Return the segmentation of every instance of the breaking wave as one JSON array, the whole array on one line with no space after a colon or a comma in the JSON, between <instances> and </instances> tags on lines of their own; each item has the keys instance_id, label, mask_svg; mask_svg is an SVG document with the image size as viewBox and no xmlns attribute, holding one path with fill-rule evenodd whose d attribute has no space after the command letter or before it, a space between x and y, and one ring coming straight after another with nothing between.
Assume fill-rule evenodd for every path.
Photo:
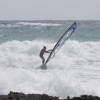
<instances>
[{"instance_id":1,"label":"breaking wave","mask_svg":"<svg viewBox=\"0 0 100 100\"><path fill-rule=\"evenodd\" d=\"M16 23L11 23L13 24L9 23L2 23L1 22L0 27L5 27L10 28L13 27L11 28L15 27L28 26L54 26L52 27L57 26L61 26L63 24L50 23L41 23L29 22L18 22Z\"/></svg>"},{"instance_id":2,"label":"breaking wave","mask_svg":"<svg viewBox=\"0 0 100 100\"><path fill-rule=\"evenodd\" d=\"M58 97L64 98L68 95L71 96L75 96L83 94L88 94L99 95L100 97L100 85L99 87L100 81L100 50L99 45L100 47L100 42L81 42L73 40L71 40L67 41L65 45L63 47L47 65L47 69L45 70L41 69L41 60L39 57L39 53L41 48L42 48L45 44L49 50L53 47L54 43L52 43L45 41L40 41L36 40L32 41L26 41L20 42L22 41L13 40L15 41L11 41L0 44L0 92L1 94L5 94L9 92L10 90L15 91L29 93L44 93L55 96L60 96Z\"/></svg>"}]
</instances>

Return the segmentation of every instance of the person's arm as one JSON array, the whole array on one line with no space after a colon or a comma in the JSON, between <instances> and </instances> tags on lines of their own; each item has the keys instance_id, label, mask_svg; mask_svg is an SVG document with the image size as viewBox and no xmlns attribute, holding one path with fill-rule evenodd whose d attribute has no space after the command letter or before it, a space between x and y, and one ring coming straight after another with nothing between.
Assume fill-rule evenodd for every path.
<instances>
[{"instance_id":1,"label":"person's arm","mask_svg":"<svg viewBox=\"0 0 100 100\"><path fill-rule=\"evenodd\" d=\"M49 50L47 51L50 52L53 50L51 49Z\"/></svg>"},{"instance_id":2,"label":"person's arm","mask_svg":"<svg viewBox=\"0 0 100 100\"><path fill-rule=\"evenodd\" d=\"M45 53L49 53L53 50L50 49L50 50L45 51Z\"/></svg>"},{"instance_id":3,"label":"person's arm","mask_svg":"<svg viewBox=\"0 0 100 100\"><path fill-rule=\"evenodd\" d=\"M46 52L49 53L53 50L51 49Z\"/></svg>"}]
</instances>

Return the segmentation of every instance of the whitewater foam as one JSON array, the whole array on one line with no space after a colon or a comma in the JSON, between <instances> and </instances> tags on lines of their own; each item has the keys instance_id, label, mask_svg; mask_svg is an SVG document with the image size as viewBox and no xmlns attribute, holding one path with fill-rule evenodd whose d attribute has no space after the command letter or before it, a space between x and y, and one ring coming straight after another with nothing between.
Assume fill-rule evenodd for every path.
<instances>
[{"instance_id":1,"label":"whitewater foam","mask_svg":"<svg viewBox=\"0 0 100 100\"><path fill-rule=\"evenodd\" d=\"M100 96L100 85L99 87L100 81L100 54L99 52L100 50L99 45L100 47L100 42L82 42L71 40L67 41L65 45L47 65L47 69L45 70L44 70L40 68L41 64L41 60L39 57L39 53L42 47L45 45L50 49L54 46L54 43L52 43L41 41L34 40L34 41L22 41L13 40L15 41L11 41L0 44L0 94L5 94L9 92L10 90L15 91L29 93L40 93L40 94L44 93L55 96L60 96L58 97L64 98L68 95L73 96L75 96L83 94L92 94Z\"/></svg>"},{"instance_id":2,"label":"whitewater foam","mask_svg":"<svg viewBox=\"0 0 100 100\"><path fill-rule=\"evenodd\" d=\"M10 28L18 27L25 26L39 26L37 27L41 26L45 26L43 27L50 26L54 26L52 27L57 26L61 26L63 24L50 23L42 23L28 22L19 22L15 23L11 24L13 23L9 24L11 23L2 24L1 22L0 27L3 28L3 27Z\"/></svg>"},{"instance_id":3,"label":"whitewater foam","mask_svg":"<svg viewBox=\"0 0 100 100\"><path fill-rule=\"evenodd\" d=\"M20 25L24 25L37 26L60 26L61 24L49 23L40 23L28 22L19 22L16 24Z\"/></svg>"}]
</instances>

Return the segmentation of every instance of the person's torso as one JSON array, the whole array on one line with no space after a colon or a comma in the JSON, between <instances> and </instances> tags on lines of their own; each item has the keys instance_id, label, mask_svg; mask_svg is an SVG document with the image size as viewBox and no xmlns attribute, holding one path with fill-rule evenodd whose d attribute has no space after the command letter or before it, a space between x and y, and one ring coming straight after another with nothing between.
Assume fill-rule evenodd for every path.
<instances>
[{"instance_id":1,"label":"person's torso","mask_svg":"<svg viewBox=\"0 0 100 100\"><path fill-rule=\"evenodd\" d=\"M40 52L40 56L43 56L45 51L43 48Z\"/></svg>"}]
</instances>

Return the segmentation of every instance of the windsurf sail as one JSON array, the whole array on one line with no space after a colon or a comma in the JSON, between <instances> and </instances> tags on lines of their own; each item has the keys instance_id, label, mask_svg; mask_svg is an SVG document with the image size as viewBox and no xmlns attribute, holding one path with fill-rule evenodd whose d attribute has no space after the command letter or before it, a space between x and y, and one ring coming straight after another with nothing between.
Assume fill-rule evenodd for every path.
<instances>
[{"instance_id":1,"label":"windsurf sail","mask_svg":"<svg viewBox=\"0 0 100 100\"><path fill-rule=\"evenodd\" d=\"M59 50L64 44L66 41L67 40L69 39L74 32L77 26L76 22L74 22L71 26L67 28L67 29L62 35L54 46L51 52L46 60L44 64L48 63L49 60L50 62L50 60Z\"/></svg>"}]
</instances>

